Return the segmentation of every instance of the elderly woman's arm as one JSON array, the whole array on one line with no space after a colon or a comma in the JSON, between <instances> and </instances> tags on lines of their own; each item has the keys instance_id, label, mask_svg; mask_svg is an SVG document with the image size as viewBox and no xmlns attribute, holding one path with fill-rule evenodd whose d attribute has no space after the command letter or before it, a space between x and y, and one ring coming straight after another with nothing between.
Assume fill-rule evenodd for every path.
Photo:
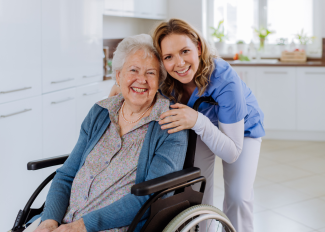
<instances>
[{"instance_id":1,"label":"elderly woman's arm","mask_svg":"<svg viewBox=\"0 0 325 232\"><path fill-rule=\"evenodd\" d=\"M135 216L142 206L149 198L149 196L137 196L130 194L128 194L115 202L101 209L91 212L83 217L84 223L88 232L98 231L103 230L122 227L130 225ZM184 130L176 133L167 135L166 139L162 143L158 145L155 151L155 155L151 163L146 180L153 179L182 169L186 154L188 138L188 130Z\"/></svg>"},{"instance_id":2,"label":"elderly woman's arm","mask_svg":"<svg viewBox=\"0 0 325 232\"><path fill-rule=\"evenodd\" d=\"M76 145L70 155L61 168L57 169L56 174L53 180L49 191L47 197L45 206L41 220L42 221L49 219L55 220L60 224L64 216L69 203L70 196L72 183L74 179L80 164L82 156L86 147L87 143L88 132L91 121L93 110L92 108L82 123L79 138ZM60 144L57 145L60 146Z\"/></svg>"}]
</instances>

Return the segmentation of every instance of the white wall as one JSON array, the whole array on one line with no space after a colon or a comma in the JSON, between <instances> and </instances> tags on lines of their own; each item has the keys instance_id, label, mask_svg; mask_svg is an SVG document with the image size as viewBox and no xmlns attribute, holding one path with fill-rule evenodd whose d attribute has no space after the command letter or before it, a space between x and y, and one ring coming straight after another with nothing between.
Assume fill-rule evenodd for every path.
<instances>
[{"instance_id":1,"label":"white wall","mask_svg":"<svg viewBox=\"0 0 325 232\"><path fill-rule=\"evenodd\" d=\"M103 19L103 38L106 39L112 39L123 38L134 35L143 33L150 34L155 27L161 22L160 20L144 19L134 18L122 17L108 16L104 16Z\"/></svg>"}]
</instances>

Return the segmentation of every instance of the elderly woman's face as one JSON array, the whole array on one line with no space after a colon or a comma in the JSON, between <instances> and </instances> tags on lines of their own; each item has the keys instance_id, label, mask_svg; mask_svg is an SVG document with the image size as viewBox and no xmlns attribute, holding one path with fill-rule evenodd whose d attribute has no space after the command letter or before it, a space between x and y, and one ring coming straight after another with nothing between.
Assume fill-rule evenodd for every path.
<instances>
[{"instance_id":1,"label":"elderly woman's face","mask_svg":"<svg viewBox=\"0 0 325 232\"><path fill-rule=\"evenodd\" d=\"M116 71L116 81L120 86L122 94L125 100L128 104L140 107L149 105L153 100L158 89L159 81L159 61L154 55L150 56L149 55L145 56L145 51L139 50L134 53L129 55L126 60L123 66L122 70Z\"/></svg>"}]
</instances>

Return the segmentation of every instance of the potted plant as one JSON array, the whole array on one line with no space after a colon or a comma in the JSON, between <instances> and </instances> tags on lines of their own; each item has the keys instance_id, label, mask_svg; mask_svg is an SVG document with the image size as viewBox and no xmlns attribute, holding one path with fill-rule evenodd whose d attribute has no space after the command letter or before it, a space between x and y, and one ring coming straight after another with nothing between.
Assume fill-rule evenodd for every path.
<instances>
[{"instance_id":1,"label":"potted plant","mask_svg":"<svg viewBox=\"0 0 325 232\"><path fill-rule=\"evenodd\" d=\"M213 31L212 36L213 37L216 39L215 46L218 52L218 53L222 53L224 49L225 41L227 38L224 32L224 24L223 26L224 20L220 20L217 27L218 28L210 27Z\"/></svg>"},{"instance_id":2,"label":"potted plant","mask_svg":"<svg viewBox=\"0 0 325 232\"><path fill-rule=\"evenodd\" d=\"M295 34L295 38L299 41L300 45L300 50L305 50L306 52L307 44L313 41L316 37L314 36L307 36L307 33L304 33L304 31L302 28L301 33L297 32L299 33Z\"/></svg>"},{"instance_id":3,"label":"potted plant","mask_svg":"<svg viewBox=\"0 0 325 232\"><path fill-rule=\"evenodd\" d=\"M265 42L265 40L269 34L274 33L274 31L271 31L266 28L262 27L259 29L254 28L256 29L254 29L255 33L259 36L260 41L260 45L259 50L264 50Z\"/></svg>"},{"instance_id":4,"label":"potted plant","mask_svg":"<svg viewBox=\"0 0 325 232\"><path fill-rule=\"evenodd\" d=\"M277 46L280 53L285 50L286 50L287 38L278 38L277 41Z\"/></svg>"},{"instance_id":5,"label":"potted plant","mask_svg":"<svg viewBox=\"0 0 325 232\"><path fill-rule=\"evenodd\" d=\"M241 52L239 51L246 52L244 51L245 49L245 42L242 40L238 40L236 44L237 46L237 52Z\"/></svg>"}]
</instances>

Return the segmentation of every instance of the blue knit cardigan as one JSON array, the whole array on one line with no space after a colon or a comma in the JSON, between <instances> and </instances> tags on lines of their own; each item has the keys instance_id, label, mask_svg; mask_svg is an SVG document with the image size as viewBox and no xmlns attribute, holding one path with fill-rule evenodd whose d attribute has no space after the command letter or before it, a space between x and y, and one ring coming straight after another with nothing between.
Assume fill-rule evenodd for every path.
<instances>
[{"instance_id":1,"label":"blue knit cardigan","mask_svg":"<svg viewBox=\"0 0 325 232\"><path fill-rule=\"evenodd\" d=\"M88 155L97 143L109 125L110 121L108 110L96 104L95 104L87 115L82 124L78 141L66 162L57 170L48 193L44 210L41 215L41 221L52 219L60 223L63 219L69 204L70 195L72 183L77 173L83 165ZM186 154L188 139L188 131L184 130L173 134L168 134L166 130L162 130L160 125L155 121L151 121L139 157L136 176L136 184L168 174L182 169ZM117 201L107 206L82 216L87 232L92 232L122 227L130 225L133 219L142 206L150 196L135 196L130 193ZM148 215L148 210L135 230L139 231L144 224ZM34 216L33 220L38 218Z\"/></svg>"}]
</instances>

